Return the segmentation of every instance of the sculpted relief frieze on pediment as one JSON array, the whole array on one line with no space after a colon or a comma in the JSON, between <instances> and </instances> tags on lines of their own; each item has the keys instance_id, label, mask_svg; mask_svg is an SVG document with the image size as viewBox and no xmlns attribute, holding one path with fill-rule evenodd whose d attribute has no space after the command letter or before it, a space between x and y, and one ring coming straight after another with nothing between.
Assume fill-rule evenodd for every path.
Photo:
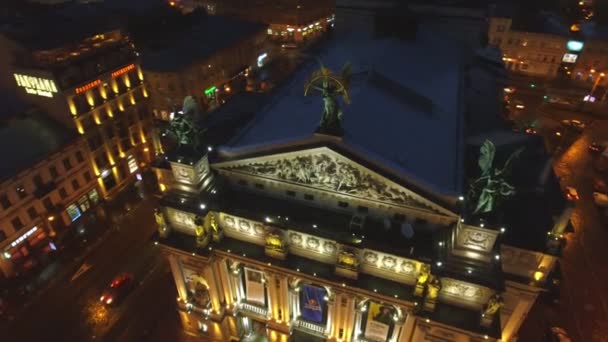
<instances>
[{"instance_id":1,"label":"sculpted relief frieze on pediment","mask_svg":"<svg viewBox=\"0 0 608 342\"><path fill-rule=\"evenodd\" d=\"M390 183L357 164L349 162L332 153L321 152L317 153L301 154L282 158L253 160L247 163L222 166L223 169L304 185L317 189L329 191L376 201L392 203L398 205L428 209L434 206L430 203L426 203L421 199L415 199L413 194Z\"/></svg>"}]
</instances>

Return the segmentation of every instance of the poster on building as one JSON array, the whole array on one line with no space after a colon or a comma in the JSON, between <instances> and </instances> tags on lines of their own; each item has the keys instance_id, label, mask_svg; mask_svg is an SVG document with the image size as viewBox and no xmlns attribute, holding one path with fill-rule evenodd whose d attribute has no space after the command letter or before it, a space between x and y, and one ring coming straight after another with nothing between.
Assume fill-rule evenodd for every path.
<instances>
[{"instance_id":1,"label":"poster on building","mask_svg":"<svg viewBox=\"0 0 608 342\"><path fill-rule=\"evenodd\" d=\"M396 313L394 307L380 304L375 302L370 302L368 312L365 334L365 338L372 341L387 341L389 337L389 333L394 325L394 321L393 318Z\"/></svg>"},{"instance_id":2,"label":"poster on building","mask_svg":"<svg viewBox=\"0 0 608 342\"><path fill-rule=\"evenodd\" d=\"M308 321L316 323L323 323L323 309L324 299L327 295L326 289L319 287L307 285L304 285L301 290L301 310L302 318Z\"/></svg>"},{"instance_id":3,"label":"poster on building","mask_svg":"<svg viewBox=\"0 0 608 342\"><path fill-rule=\"evenodd\" d=\"M259 304L265 307L265 291L263 279L263 273L259 271L245 267L244 269L245 273L245 279L246 297L247 301Z\"/></svg>"}]
</instances>

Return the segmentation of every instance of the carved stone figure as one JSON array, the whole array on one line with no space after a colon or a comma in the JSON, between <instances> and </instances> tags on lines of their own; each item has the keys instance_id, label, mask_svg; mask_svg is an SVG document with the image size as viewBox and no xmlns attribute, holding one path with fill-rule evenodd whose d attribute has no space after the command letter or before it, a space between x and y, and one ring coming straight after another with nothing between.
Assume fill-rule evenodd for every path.
<instances>
[{"instance_id":1,"label":"carved stone figure","mask_svg":"<svg viewBox=\"0 0 608 342\"><path fill-rule=\"evenodd\" d=\"M417 281L414 294L420 297L424 295L425 288L430 276L430 269L429 265L423 264L417 278Z\"/></svg>"},{"instance_id":2,"label":"carved stone figure","mask_svg":"<svg viewBox=\"0 0 608 342\"><path fill-rule=\"evenodd\" d=\"M493 168L493 163L495 155L495 145L487 139L480 148L480 155L478 163L481 170L481 176L472 183L471 183L468 196L476 205L473 213L487 213L492 211L500 200L506 199L515 195L515 189L508 181L512 167L512 163L521 153L523 149L519 149L510 156L505 163L502 169Z\"/></svg>"},{"instance_id":3,"label":"carved stone figure","mask_svg":"<svg viewBox=\"0 0 608 342\"><path fill-rule=\"evenodd\" d=\"M154 211L155 223L156 221L158 231L161 237L166 237L168 234L168 229L163 215L161 211L157 208Z\"/></svg>"},{"instance_id":4,"label":"carved stone figure","mask_svg":"<svg viewBox=\"0 0 608 342\"><path fill-rule=\"evenodd\" d=\"M340 75L334 75L331 70L321 65L319 70L315 71L311 76L310 80L305 84L305 96L309 95L312 91L316 91L320 93L322 97L324 105L323 114L320 123L319 130L324 133L341 133L341 122L343 114L338 103L338 97L342 96L345 103L350 103L349 90L350 81L352 73L350 63L346 63L341 71Z\"/></svg>"},{"instance_id":5,"label":"carved stone figure","mask_svg":"<svg viewBox=\"0 0 608 342\"><path fill-rule=\"evenodd\" d=\"M433 311L435 308L438 295L441 288L441 282L436 276L430 275L428 282L427 288L427 292L424 303L424 307L426 310Z\"/></svg>"},{"instance_id":6,"label":"carved stone figure","mask_svg":"<svg viewBox=\"0 0 608 342\"><path fill-rule=\"evenodd\" d=\"M398 205L403 205L428 209L424 204L416 201L404 191L390 186L375 176L360 169L329 154L323 153L318 154L279 159L229 167L229 170L237 171L285 181L303 184L312 187L383 202L388 202Z\"/></svg>"},{"instance_id":7,"label":"carved stone figure","mask_svg":"<svg viewBox=\"0 0 608 342\"><path fill-rule=\"evenodd\" d=\"M357 258L353 253L346 251L340 251L338 258L338 263L342 266L349 268L355 269L359 267L359 262Z\"/></svg>"},{"instance_id":8,"label":"carved stone figure","mask_svg":"<svg viewBox=\"0 0 608 342\"><path fill-rule=\"evenodd\" d=\"M266 242L266 247L270 249L273 249L279 251L283 251L284 249L284 245L282 239L280 235L276 233L268 233L265 240Z\"/></svg>"},{"instance_id":9,"label":"carved stone figure","mask_svg":"<svg viewBox=\"0 0 608 342\"><path fill-rule=\"evenodd\" d=\"M500 308L504 305L504 302L502 298L499 294L494 294L483 307L483 316L487 317L491 317L497 313Z\"/></svg>"},{"instance_id":10,"label":"carved stone figure","mask_svg":"<svg viewBox=\"0 0 608 342\"><path fill-rule=\"evenodd\" d=\"M197 216L194 221L195 227L196 241L197 247L201 248L206 246L209 240L208 238L207 229L205 228L204 221L201 217Z\"/></svg>"}]
</instances>

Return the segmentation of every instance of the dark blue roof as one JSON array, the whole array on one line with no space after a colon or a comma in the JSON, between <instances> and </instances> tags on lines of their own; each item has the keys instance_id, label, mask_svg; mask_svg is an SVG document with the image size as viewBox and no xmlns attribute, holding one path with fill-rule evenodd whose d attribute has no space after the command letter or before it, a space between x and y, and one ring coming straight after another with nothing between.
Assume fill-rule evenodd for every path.
<instances>
[{"instance_id":1,"label":"dark blue roof","mask_svg":"<svg viewBox=\"0 0 608 342\"><path fill-rule=\"evenodd\" d=\"M0 179L9 178L35 164L40 160L64 147L75 138L75 133L39 113L30 111L31 112L20 111L11 113L6 111L6 107L3 107L2 115L0 115L0 153L2 156L2 161L0 164Z\"/></svg>"},{"instance_id":2,"label":"dark blue roof","mask_svg":"<svg viewBox=\"0 0 608 342\"><path fill-rule=\"evenodd\" d=\"M170 41L165 47L146 50L142 51L141 58L143 68L147 70L158 71L177 71L199 60L205 59L220 50L234 45L240 41L266 28L266 25L242 20L234 18L218 16L207 16L202 18L200 22L194 25L188 31L176 33L172 36Z\"/></svg>"}]
</instances>

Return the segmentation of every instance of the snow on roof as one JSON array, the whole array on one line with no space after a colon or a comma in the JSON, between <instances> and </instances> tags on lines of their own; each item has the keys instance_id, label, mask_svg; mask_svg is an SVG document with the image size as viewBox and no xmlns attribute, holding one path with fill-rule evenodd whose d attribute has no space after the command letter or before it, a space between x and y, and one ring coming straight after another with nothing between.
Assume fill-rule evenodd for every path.
<instances>
[{"instance_id":1,"label":"snow on roof","mask_svg":"<svg viewBox=\"0 0 608 342\"><path fill-rule=\"evenodd\" d=\"M444 40L433 33L419 29L417 40L405 41L390 38L374 40L353 32L345 37L339 38L317 57L323 64L336 72L348 61L352 62L351 105L341 105L344 113L343 126L345 132L342 143L362 152L381 163L395 168L397 172L420 181L427 187L445 194L456 194L460 192L462 180L461 146L462 142L461 129L461 73L462 65L459 47L449 40ZM311 61L295 75L290 84L276 94L276 98L264 108L248 126L228 144L232 150L247 150L262 146L294 141L312 136L318 125L322 112L322 99L318 96L304 97L303 91L306 80L319 66L317 61Z\"/></svg>"}]
</instances>

